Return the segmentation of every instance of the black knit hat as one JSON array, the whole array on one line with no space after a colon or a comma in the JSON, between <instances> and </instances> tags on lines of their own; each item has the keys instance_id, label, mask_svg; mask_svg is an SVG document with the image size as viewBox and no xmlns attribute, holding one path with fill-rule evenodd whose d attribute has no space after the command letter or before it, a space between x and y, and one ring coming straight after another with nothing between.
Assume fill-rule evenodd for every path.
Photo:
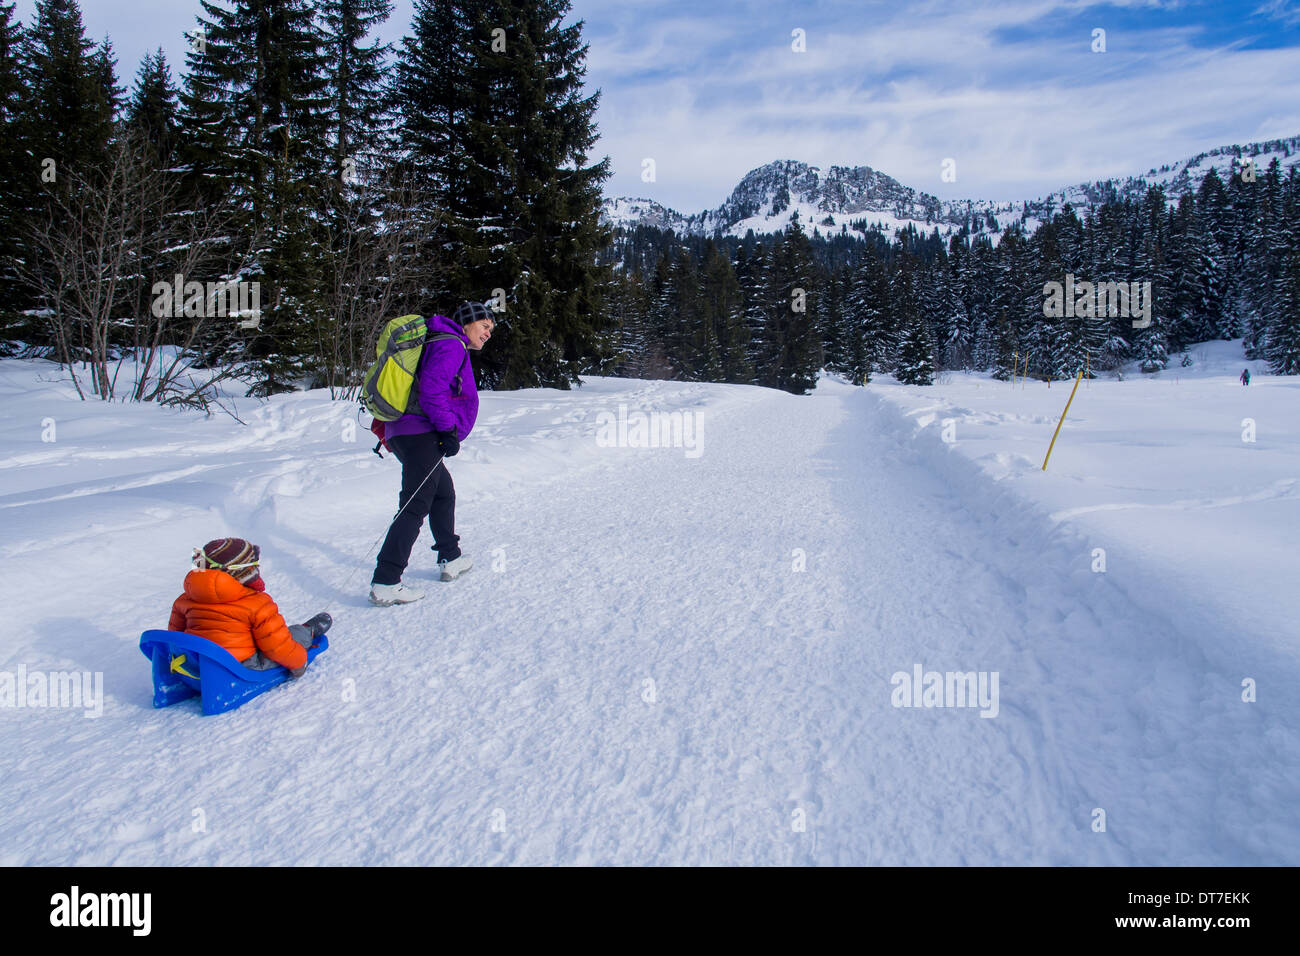
<instances>
[{"instance_id":1,"label":"black knit hat","mask_svg":"<svg viewBox=\"0 0 1300 956\"><path fill-rule=\"evenodd\" d=\"M452 321L461 326L462 328L475 321L486 320L496 323L496 315L483 303L465 301L457 308L451 317Z\"/></svg>"}]
</instances>

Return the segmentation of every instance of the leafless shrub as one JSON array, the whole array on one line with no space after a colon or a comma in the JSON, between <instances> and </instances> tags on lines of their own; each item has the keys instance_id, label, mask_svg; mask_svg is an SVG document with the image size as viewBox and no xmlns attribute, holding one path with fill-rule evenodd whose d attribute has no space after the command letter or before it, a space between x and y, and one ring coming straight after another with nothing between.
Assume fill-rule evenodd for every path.
<instances>
[{"instance_id":1,"label":"leafless shrub","mask_svg":"<svg viewBox=\"0 0 1300 956\"><path fill-rule=\"evenodd\" d=\"M176 392L190 350L212 321L206 314L182 318L155 314L153 288L156 281L216 271L226 278L240 267L229 240L230 209L223 205L192 211L182 211L177 176L156 166L143 141L125 129L111 147L103 168L66 168L47 189L42 209L29 224L28 239L36 254L21 265L21 277L35 293L42 307L36 312L49 327L56 359L66 368L81 398L91 395L107 400L153 401ZM237 326L222 317L227 327L214 330L217 337L237 335ZM118 376L130 366L129 388L121 389ZM169 346L176 350L169 361L164 356ZM79 364L87 379L85 387L78 372Z\"/></svg>"}]
</instances>

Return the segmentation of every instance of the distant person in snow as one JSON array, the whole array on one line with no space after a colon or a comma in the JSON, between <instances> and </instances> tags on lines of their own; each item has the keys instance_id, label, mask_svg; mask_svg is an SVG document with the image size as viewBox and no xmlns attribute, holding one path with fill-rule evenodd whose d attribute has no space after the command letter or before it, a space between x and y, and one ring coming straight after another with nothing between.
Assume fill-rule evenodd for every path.
<instances>
[{"instance_id":1,"label":"distant person in snow","mask_svg":"<svg viewBox=\"0 0 1300 956\"><path fill-rule=\"evenodd\" d=\"M441 581L452 581L473 565L462 553L454 530L455 489L444 459L456 455L475 424L479 402L468 349L481 350L496 326L493 312L481 302L462 302L450 318L436 314L425 319L429 335L452 332L457 338L425 342L416 371L414 390L418 390L418 408L384 425L384 441L402 464L399 513L390 526L378 556L369 596L371 603L382 606L415 601L425 596L423 591L400 582L423 523L427 519L433 537Z\"/></svg>"},{"instance_id":2,"label":"distant person in snow","mask_svg":"<svg viewBox=\"0 0 1300 956\"><path fill-rule=\"evenodd\" d=\"M1240 379L1243 385L1248 386L1250 381L1250 373L1248 368L1245 368L1241 374Z\"/></svg>"},{"instance_id":3,"label":"distant person in snow","mask_svg":"<svg viewBox=\"0 0 1300 956\"><path fill-rule=\"evenodd\" d=\"M265 670L281 665L289 669L292 677L301 677L307 666L307 650L332 624L329 614L320 613L303 624L288 626L268 593L260 576L260 548L241 538L217 538L194 551L193 562L197 570L190 571L183 582L184 593L173 603L168 630L192 634L219 644L250 669Z\"/></svg>"}]
</instances>

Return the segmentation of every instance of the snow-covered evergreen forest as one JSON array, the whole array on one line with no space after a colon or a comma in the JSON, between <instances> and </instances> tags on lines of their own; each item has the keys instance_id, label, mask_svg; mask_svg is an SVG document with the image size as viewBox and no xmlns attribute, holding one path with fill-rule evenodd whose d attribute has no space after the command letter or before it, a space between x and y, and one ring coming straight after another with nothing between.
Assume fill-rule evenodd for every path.
<instances>
[{"instance_id":1,"label":"snow-covered evergreen forest","mask_svg":"<svg viewBox=\"0 0 1300 956\"><path fill-rule=\"evenodd\" d=\"M503 320L492 350L474 359L482 388L569 387L582 373L767 385L803 394L824 367L861 384L880 371L923 385L942 370L960 369L1053 379L1106 371L1134 359L1152 373L1196 341L1243 338L1245 359L1265 359L1276 374L1300 373L1300 176L1295 165L1210 171L1174 202L1158 183L1077 213L1067 202L1030 230L1010 225L994 245L985 233L863 230L824 235L797 218L777 234L707 237L601 221L600 194L609 161L589 162L599 93L584 89L582 24L561 27L568 3L418 3L404 42L389 47L373 36L392 11L390 0L273 0L259 4L203 2L178 78L160 50L144 59L128 85L109 42L87 38L76 0L40 0L28 26L0 3L0 147L6 182L0 201L0 350L56 359L70 371L83 395L201 405L223 379L252 380L255 395L318 386L353 395L381 322L401 313L448 311L461 299L497 300ZM1151 283L1150 323L1136 329L1128 315L1044 316L1044 286L1069 274L1095 282ZM212 308L214 290L257 284L256 312ZM204 282L205 297L167 300L173 280Z\"/></svg>"},{"instance_id":2,"label":"snow-covered evergreen forest","mask_svg":"<svg viewBox=\"0 0 1300 956\"><path fill-rule=\"evenodd\" d=\"M1083 219L1067 203L1031 233L1011 225L997 243L962 229L944 242L936 228L927 236L910 223L891 237L878 232L809 237L797 220L780 235L684 239L646 225L624 230L615 256L622 265L617 292L622 346L631 373L712 381L749 382L797 390L812 381L821 366L864 383L874 370L895 373L901 381L927 385L939 370L991 371L999 380L1026 373L1044 380L1073 377L1081 367L1094 374L1139 359L1141 370L1154 373L1194 342L1245 338L1245 359L1267 359L1274 373L1300 373L1300 170L1293 164L1285 175L1276 156L1264 170L1241 163L1227 182L1211 167L1197 187L1172 204L1161 185L1103 204ZM1044 286L1070 275L1096 283L1150 281L1152 297L1150 324L1136 329L1131 315L1044 316ZM804 316L791 311L799 289L807 290Z\"/></svg>"},{"instance_id":3,"label":"snow-covered evergreen forest","mask_svg":"<svg viewBox=\"0 0 1300 956\"><path fill-rule=\"evenodd\" d=\"M385 46L372 33L392 12L389 0L202 2L178 81L160 49L140 64L130 88L122 85L111 43L88 40L77 0L40 0L29 26L16 22L13 3L0 5L0 137L6 180L0 212L0 296L7 352L54 357L74 372L85 395L194 403L215 392L180 385L175 361L160 364L169 345L181 347L186 362L211 371L210 386L239 375L261 396L308 386L347 392L372 358L376 329L395 314L449 312L459 300L495 298L503 309L493 348L475 368L480 387L564 386L607 359L609 316L600 299L605 282L593 259L609 238L597 221L606 162L587 165L597 95L583 95L581 29L561 24L568 6L559 0L494 4L419 1L404 41ZM233 313L215 294L256 283L257 307ZM203 282L203 295L172 295L158 284ZM128 353L139 372L128 384L117 372Z\"/></svg>"}]
</instances>

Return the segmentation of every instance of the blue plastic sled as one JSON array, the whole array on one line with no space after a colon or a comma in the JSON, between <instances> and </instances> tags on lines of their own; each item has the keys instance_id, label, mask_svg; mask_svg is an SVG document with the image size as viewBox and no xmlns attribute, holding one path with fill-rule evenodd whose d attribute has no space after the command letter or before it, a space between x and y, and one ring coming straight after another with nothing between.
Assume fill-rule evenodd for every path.
<instances>
[{"instance_id":1,"label":"blue plastic sled","mask_svg":"<svg viewBox=\"0 0 1300 956\"><path fill-rule=\"evenodd\" d=\"M155 708L162 708L197 695L201 697L203 715L211 715L226 712L290 679L288 668L279 666L266 670L254 670L245 667L220 645L192 634L165 630L147 630L140 638L140 650L152 663ZM327 637L322 634L307 652L309 663L328 647Z\"/></svg>"}]
</instances>

